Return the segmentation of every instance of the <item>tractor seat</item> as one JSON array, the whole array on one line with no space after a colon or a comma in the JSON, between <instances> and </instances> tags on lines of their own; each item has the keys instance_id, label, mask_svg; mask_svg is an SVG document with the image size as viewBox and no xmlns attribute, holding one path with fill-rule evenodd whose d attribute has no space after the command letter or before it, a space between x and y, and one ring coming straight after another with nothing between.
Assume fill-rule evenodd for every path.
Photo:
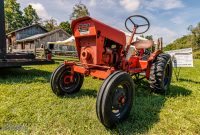
<instances>
[{"instance_id":1,"label":"tractor seat","mask_svg":"<svg viewBox=\"0 0 200 135\"><path fill-rule=\"evenodd\" d=\"M137 41L132 43L131 44L135 46L136 49L147 49L153 46L154 44L155 43L151 40L144 40L146 41L142 40Z\"/></svg>"}]
</instances>

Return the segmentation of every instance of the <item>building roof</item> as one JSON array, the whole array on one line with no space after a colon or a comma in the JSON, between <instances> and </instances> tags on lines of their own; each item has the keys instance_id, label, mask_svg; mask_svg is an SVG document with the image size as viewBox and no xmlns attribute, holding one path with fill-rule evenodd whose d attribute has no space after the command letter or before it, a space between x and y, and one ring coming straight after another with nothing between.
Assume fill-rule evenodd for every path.
<instances>
[{"instance_id":1,"label":"building roof","mask_svg":"<svg viewBox=\"0 0 200 135\"><path fill-rule=\"evenodd\" d=\"M46 34L37 34L32 36L19 40L16 41L18 42L31 41L44 36Z\"/></svg>"},{"instance_id":2,"label":"building roof","mask_svg":"<svg viewBox=\"0 0 200 135\"><path fill-rule=\"evenodd\" d=\"M39 24L37 24L39 23L35 24L21 28L14 31L8 33L7 35L9 35L13 33L15 33L21 31L25 29L27 29L31 27L37 26L41 28L45 31L48 32L46 29Z\"/></svg>"},{"instance_id":3,"label":"building roof","mask_svg":"<svg viewBox=\"0 0 200 135\"><path fill-rule=\"evenodd\" d=\"M71 35L64 31L65 30L60 29L56 29L56 30L46 33L42 34L39 34L29 37L19 40L15 41L19 43L20 42L32 41L37 39L42 38L46 36L50 35L59 31L61 31L66 34L66 35L70 37Z\"/></svg>"}]
</instances>

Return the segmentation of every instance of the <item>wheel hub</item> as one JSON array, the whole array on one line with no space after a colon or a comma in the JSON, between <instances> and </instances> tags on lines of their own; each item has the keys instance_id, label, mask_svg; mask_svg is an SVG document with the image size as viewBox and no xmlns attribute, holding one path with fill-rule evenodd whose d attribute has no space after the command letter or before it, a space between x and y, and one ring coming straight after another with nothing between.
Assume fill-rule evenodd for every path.
<instances>
[{"instance_id":1,"label":"wheel hub","mask_svg":"<svg viewBox=\"0 0 200 135\"><path fill-rule=\"evenodd\" d=\"M125 92L123 88L117 88L115 91L113 101L113 110L116 110L113 112L119 112L120 110L121 109L122 109L125 104L126 100Z\"/></svg>"},{"instance_id":2,"label":"wheel hub","mask_svg":"<svg viewBox=\"0 0 200 135\"><path fill-rule=\"evenodd\" d=\"M64 84L68 85L69 84L71 83L70 78L72 76L65 76L64 79Z\"/></svg>"},{"instance_id":3,"label":"wheel hub","mask_svg":"<svg viewBox=\"0 0 200 135\"><path fill-rule=\"evenodd\" d=\"M65 74L64 72L61 78L61 83L63 88L67 89L71 87L76 84L77 79L75 78L78 76L71 76L73 75L69 72L65 72Z\"/></svg>"},{"instance_id":4,"label":"wheel hub","mask_svg":"<svg viewBox=\"0 0 200 135\"><path fill-rule=\"evenodd\" d=\"M123 94L120 98L119 96L118 103L123 105L125 102L125 96Z\"/></svg>"}]
</instances>

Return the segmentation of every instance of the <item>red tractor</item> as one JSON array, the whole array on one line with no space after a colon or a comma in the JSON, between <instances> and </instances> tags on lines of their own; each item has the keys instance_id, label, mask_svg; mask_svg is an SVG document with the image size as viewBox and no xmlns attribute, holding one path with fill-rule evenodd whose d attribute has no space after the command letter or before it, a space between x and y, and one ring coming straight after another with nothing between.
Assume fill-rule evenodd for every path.
<instances>
[{"instance_id":1,"label":"red tractor","mask_svg":"<svg viewBox=\"0 0 200 135\"><path fill-rule=\"evenodd\" d=\"M153 45L153 41L148 40L146 41L133 41L134 35L144 33L149 30L150 24L147 18L139 15L135 15L127 18L125 22L126 29L132 33L132 35L127 45L125 33L109 26L90 17L84 17L73 21L71 25L76 44L76 47L80 62L74 62L66 61L55 70L51 77L51 87L54 93L58 96L62 96L66 94L72 94L78 92L80 89L86 76L93 76L94 78L105 79L99 90L96 103L96 113L101 123L106 127L110 128L127 118L133 105L135 86L132 76L138 76L141 74L145 74L145 78L149 81L151 89L158 93L165 94L168 90L170 85L172 73L172 64L170 55L164 53L160 50L150 53L145 51ZM138 24L137 20L141 20L142 24ZM137 30L143 30L140 32Z\"/></svg>"}]
</instances>

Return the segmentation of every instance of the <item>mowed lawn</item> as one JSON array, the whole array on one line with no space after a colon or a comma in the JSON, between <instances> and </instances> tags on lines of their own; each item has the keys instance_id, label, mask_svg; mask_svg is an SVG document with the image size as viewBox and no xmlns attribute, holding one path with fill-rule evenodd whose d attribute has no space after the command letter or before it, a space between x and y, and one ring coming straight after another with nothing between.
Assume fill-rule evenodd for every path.
<instances>
[{"instance_id":1,"label":"mowed lawn","mask_svg":"<svg viewBox=\"0 0 200 135\"><path fill-rule=\"evenodd\" d=\"M44 134L61 135L103 135L118 134L122 135L143 134L165 134L169 135L182 134L192 134L190 135L200 134L200 60L194 60L194 68L182 68L180 74L180 78L179 82L176 81L174 75L171 86L171 92L166 96L150 93L147 82L143 81L141 85L137 84L137 90L135 99L135 103L132 109L129 119L116 127L115 129L111 130L106 129L97 119L95 108L97 92L102 82L97 79L95 80L90 77L85 79L84 84L80 92L73 95L67 95L63 98L56 97L51 90L49 81L52 72L59 64L62 60L53 65L33 66L25 67L21 69L14 69L4 70L0 69L0 134L36 134L40 135Z\"/></svg>"}]
</instances>

